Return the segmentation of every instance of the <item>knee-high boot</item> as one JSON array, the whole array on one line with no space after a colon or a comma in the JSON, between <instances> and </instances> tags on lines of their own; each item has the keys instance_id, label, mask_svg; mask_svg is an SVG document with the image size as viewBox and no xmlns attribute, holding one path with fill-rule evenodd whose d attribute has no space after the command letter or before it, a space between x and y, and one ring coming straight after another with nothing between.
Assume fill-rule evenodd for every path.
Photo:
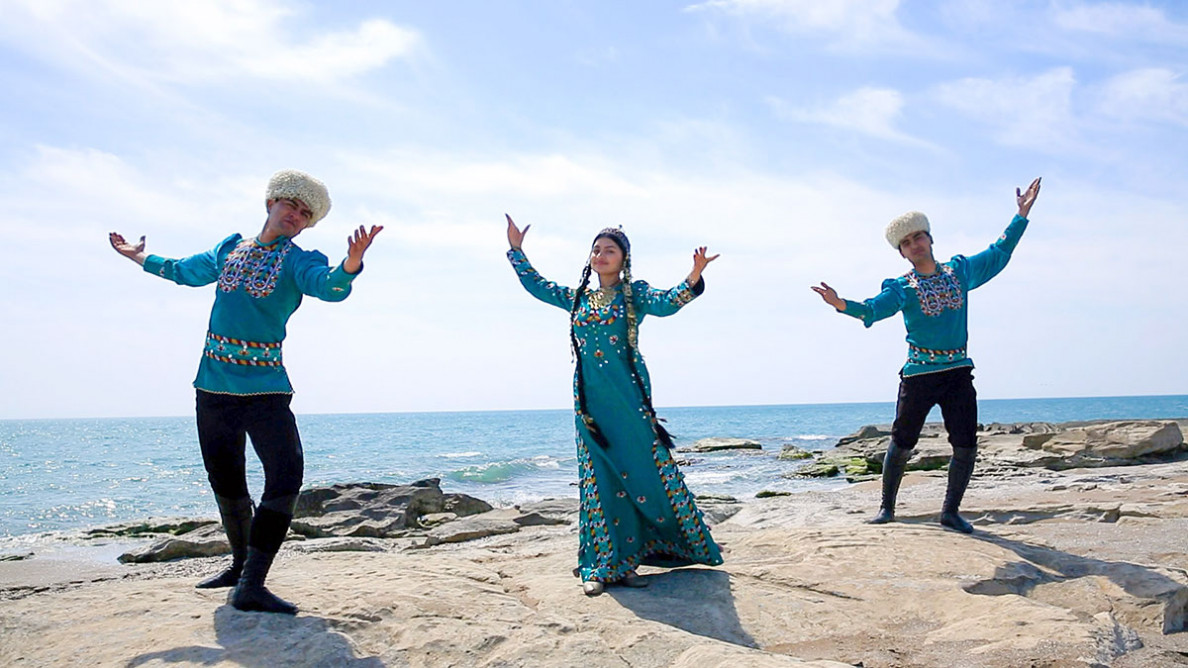
<instances>
[{"instance_id":1,"label":"knee-high boot","mask_svg":"<svg viewBox=\"0 0 1188 668\"><path fill-rule=\"evenodd\" d=\"M295 615L298 610L296 606L272 594L264 585L268 573L275 557L275 553L268 553L254 547L249 547L246 561L239 581L232 593L230 599L231 605L239 610L277 613Z\"/></svg>"},{"instance_id":2,"label":"knee-high boot","mask_svg":"<svg viewBox=\"0 0 1188 668\"><path fill-rule=\"evenodd\" d=\"M878 514L868 522L874 524L881 524L894 521L897 496L901 481L912 453L911 448L902 448L892 439L884 459L882 478L882 502Z\"/></svg>"},{"instance_id":3,"label":"knee-high boot","mask_svg":"<svg viewBox=\"0 0 1188 668\"><path fill-rule=\"evenodd\" d=\"M955 448L949 464L948 477L948 485L940 519L940 523L944 526L965 533L973 533L973 526L958 514L958 510L971 478L976 458L976 447Z\"/></svg>"},{"instance_id":4,"label":"knee-high boot","mask_svg":"<svg viewBox=\"0 0 1188 668\"><path fill-rule=\"evenodd\" d=\"M216 499L225 533L231 546L232 562L230 566L220 573L199 582L195 588L223 588L235 586L239 580L246 558L253 514L253 505L250 497L232 499L216 495Z\"/></svg>"},{"instance_id":5,"label":"knee-high boot","mask_svg":"<svg viewBox=\"0 0 1188 668\"><path fill-rule=\"evenodd\" d=\"M245 563L241 576L229 599L232 606L239 610L269 612L295 615L298 611L296 606L272 594L264 585L271 566L290 524L292 517L291 513L279 512L269 505L279 505L284 508L293 508L291 503L276 503L265 500L256 512Z\"/></svg>"}]
</instances>

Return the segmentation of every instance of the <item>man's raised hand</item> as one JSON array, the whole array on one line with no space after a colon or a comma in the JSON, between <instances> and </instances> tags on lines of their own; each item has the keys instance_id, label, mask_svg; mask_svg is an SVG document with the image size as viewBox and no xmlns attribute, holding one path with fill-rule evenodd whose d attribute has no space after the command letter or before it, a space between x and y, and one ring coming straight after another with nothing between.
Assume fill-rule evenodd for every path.
<instances>
[{"instance_id":1,"label":"man's raised hand","mask_svg":"<svg viewBox=\"0 0 1188 668\"><path fill-rule=\"evenodd\" d=\"M810 289L822 297L823 301L832 306L839 311L845 311L845 302L838 295L834 289L822 281L820 287L816 286L810 286Z\"/></svg>"},{"instance_id":2,"label":"man's raised hand","mask_svg":"<svg viewBox=\"0 0 1188 668\"><path fill-rule=\"evenodd\" d=\"M143 266L146 256L145 251L145 236L141 236L139 240L136 244L129 243L118 233L112 231L109 235L109 242L115 251Z\"/></svg>"},{"instance_id":3,"label":"man's raised hand","mask_svg":"<svg viewBox=\"0 0 1188 668\"><path fill-rule=\"evenodd\" d=\"M1037 198L1040 188L1041 178L1036 178L1030 185L1025 192L1021 192L1019 188L1016 189L1016 194L1018 206L1018 215L1027 218L1031 208Z\"/></svg>"}]
</instances>

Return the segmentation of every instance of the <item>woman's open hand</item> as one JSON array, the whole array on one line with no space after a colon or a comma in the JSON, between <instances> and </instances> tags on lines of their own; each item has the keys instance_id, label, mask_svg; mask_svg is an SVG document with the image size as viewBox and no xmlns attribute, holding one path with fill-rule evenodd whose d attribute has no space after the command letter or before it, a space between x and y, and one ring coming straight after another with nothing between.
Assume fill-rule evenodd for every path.
<instances>
[{"instance_id":1,"label":"woman's open hand","mask_svg":"<svg viewBox=\"0 0 1188 668\"><path fill-rule=\"evenodd\" d=\"M512 249L522 250L522 246L523 240L531 225L525 226L522 230L517 227L509 215L505 214L508 223L507 234L509 244Z\"/></svg>"},{"instance_id":2,"label":"woman's open hand","mask_svg":"<svg viewBox=\"0 0 1188 668\"><path fill-rule=\"evenodd\" d=\"M709 263L720 257L720 253L711 256L707 256L707 247L704 246L696 248L693 255L693 269L690 273L687 279L690 286L695 285L701 278L702 273Z\"/></svg>"}]
</instances>

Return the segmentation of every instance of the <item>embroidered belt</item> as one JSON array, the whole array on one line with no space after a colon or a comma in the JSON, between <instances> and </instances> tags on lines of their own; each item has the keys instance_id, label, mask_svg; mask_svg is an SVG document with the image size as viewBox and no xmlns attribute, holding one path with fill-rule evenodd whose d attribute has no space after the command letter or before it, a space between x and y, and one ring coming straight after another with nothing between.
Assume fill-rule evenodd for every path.
<instances>
[{"instance_id":1,"label":"embroidered belt","mask_svg":"<svg viewBox=\"0 0 1188 668\"><path fill-rule=\"evenodd\" d=\"M278 367L282 366L281 342L259 342L247 341L221 336L208 331L206 339L204 355L216 361L239 365L273 367Z\"/></svg>"},{"instance_id":2,"label":"embroidered belt","mask_svg":"<svg viewBox=\"0 0 1188 668\"><path fill-rule=\"evenodd\" d=\"M934 350L919 347L909 344L909 353L908 358L910 362L925 364L945 363L962 361L967 358L966 348L962 348L951 350Z\"/></svg>"}]
</instances>

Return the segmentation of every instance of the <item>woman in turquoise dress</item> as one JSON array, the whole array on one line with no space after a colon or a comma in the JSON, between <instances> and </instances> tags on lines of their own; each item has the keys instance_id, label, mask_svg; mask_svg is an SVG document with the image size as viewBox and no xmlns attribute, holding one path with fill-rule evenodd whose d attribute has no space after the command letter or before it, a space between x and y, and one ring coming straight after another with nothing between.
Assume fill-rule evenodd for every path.
<instances>
[{"instance_id":1,"label":"woman in turquoise dress","mask_svg":"<svg viewBox=\"0 0 1188 668\"><path fill-rule=\"evenodd\" d=\"M673 567L695 564L721 565L721 556L670 452L672 440L655 416L648 372L637 346L638 325L646 315L670 316L704 292L703 269L718 256L707 256L705 246L694 251L693 268L686 280L670 290L660 290L631 278L630 243L621 229L606 228L596 236L577 290L545 280L531 265L521 247L529 225L521 231L508 215L509 259L525 289L539 300L569 311L571 345L575 354L574 390L576 439L580 484L579 561L578 571L586 595L599 595L606 584L617 583L633 587L646 586L646 581L635 573L638 565ZM590 276L597 275L600 287L589 290Z\"/></svg>"}]
</instances>

